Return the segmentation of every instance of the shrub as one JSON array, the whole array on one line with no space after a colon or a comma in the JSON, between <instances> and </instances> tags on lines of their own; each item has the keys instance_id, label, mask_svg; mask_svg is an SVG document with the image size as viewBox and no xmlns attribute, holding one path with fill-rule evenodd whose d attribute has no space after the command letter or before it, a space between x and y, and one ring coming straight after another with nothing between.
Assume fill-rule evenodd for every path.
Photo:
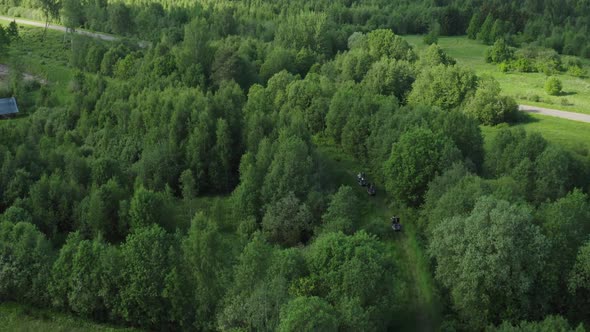
<instances>
[{"instance_id":1,"label":"shrub","mask_svg":"<svg viewBox=\"0 0 590 332\"><path fill-rule=\"evenodd\" d=\"M545 89L548 94L553 95L559 95L562 91L562 83L558 78L554 77L549 77L546 82L545 85Z\"/></svg>"}]
</instances>

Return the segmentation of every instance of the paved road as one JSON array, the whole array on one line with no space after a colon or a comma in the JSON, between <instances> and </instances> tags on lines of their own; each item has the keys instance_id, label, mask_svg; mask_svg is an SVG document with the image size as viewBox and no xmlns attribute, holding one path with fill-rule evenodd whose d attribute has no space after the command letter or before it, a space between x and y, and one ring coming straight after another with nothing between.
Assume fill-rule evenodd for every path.
<instances>
[{"instance_id":1,"label":"paved road","mask_svg":"<svg viewBox=\"0 0 590 332\"><path fill-rule=\"evenodd\" d=\"M108 41L114 41L118 39L118 38L114 36L101 33L97 33L91 32L85 30L77 29L75 32L78 34L84 35ZM4 16L0 16L0 19L5 20L11 21L15 21L19 24L45 28L45 23L36 21L27 20L25 19L15 18ZM66 28L63 26L53 24L49 24L48 29L59 31L66 32Z\"/></svg>"},{"instance_id":2,"label":"paved road","mask_svg":"<svg viewBox=\"0 0 590 332\"><path fill-rule=\"evenodd\" d=\"M556 117L582 122L590 123L590 115L570 112L561 111L557 110L544 108L535 106L523 105L519 105L519 110L524 112Z\"/></svg>"}]
</instances>

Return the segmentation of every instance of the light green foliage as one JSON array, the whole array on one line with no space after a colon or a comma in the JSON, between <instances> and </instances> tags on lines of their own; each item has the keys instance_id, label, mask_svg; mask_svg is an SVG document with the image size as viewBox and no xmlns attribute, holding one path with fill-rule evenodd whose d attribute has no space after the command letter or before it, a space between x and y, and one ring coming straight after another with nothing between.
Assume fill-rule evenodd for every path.
<instances>
[{"instance_id":1,"label":"light green foliage","mask_svg":"<svg viewBox=\"0 0 590 332\"><path fill-rule=\"evenodd\" d=\"M140 229L128 236L126 242L121 248L122 269L120 275L118 300L116 311L126 322L152 328L166 321L165 319L169 304L162 300L162 293L166 285L166 277L170 270L170 264L173 260L169 256L172 238L163 229L156 225L152 225Z\"/></svg>"},{"instance_id":2,"label":"light green foliage","mask_svg":"<svg viewBox=\"0 0 590 332\"><path fill-rule=\"evenodd\" d=\"M457 66L449 66L440 65L425 69L419 74L408 97L409 104L416 105L426 105L439 107L443 110L448 111L458 107L466 101L475 91L477 84L477 78L473 71Z\"/></svg>"},{"instance_id":3,"label":"light green foliage","mask_svg":"<svg viewBox=\"0 0 590 332\"><path fill-rule=\"evenodd\" d=\"M231 329L276 330L279 323L279 316L282 306L288 302L291 297L289 289L289 285L296 279L302 276L306 269L300 251L295 249L278 250L267 244L259 233L255 233L252 239L245 247L240 256L232 274L234 279L224 299L224 309L218 316L218 323L219 329L226 330Z\"/></svg>"},{"instance_id":4,"label":"light green foliage","mask_svg":"<svg viewBox=\"0 0 590 332\"><path fill-rule=\"evenodd\" d=\"M281 320L277 331L285 332L306 331L315 331L319 332L328 331L338 331L338 320L335 311L329 303L322 299L317 297L298 297L288 303L281 311Z\"/></svg>"},{"instance_id":5,"label":"light green foliage","mask_svg":"<svg viewBox=\"0 0 590 332\"><path fill-rule=\"evenodd\" d=\"M394 95L401 103L405 102L407 95L410 91L416 75L413 65L406 61L400 61L384 58L379 61L375 62L367 73L362 83L366 90L376 94L389 95Z\"/></svg>"},{"instance_id":6,"label":"light green foliage","mask_svg":"<svg viewBox=\"0 0 590 332\"><path fill-rule=\"evenodd\" d=\"M207 329L212 323L212 319L218 309L218 304L226 286L224 273L227 262L227 246L215 220L208 218L203 213L197 213L192 220L188 235L182 243L182 251L186 270L190 276L187 280L182 280L183 265L179 267L178 273L180 274L179 284L180 290L185 294L171 294L170 300L186 299L177 309L179 321L186 320L190 322L189 318L196 314L197 325Z\"/></svg>"},{"instance_id":7,"label":"light green foliage","mask_svg":"<svg viewBox=\"0 0 590 332\"><path fill-rule=\"evenodd\" d=\"M287 246L294 246L300 243L305 235L311 232L313 222L311 213L308 206L297 199L293 193L288 193L285 197L279 200L275 203L267 207L266 212L262 220L262 230L266 237L270 242Z\"/></svg>"},{"instance_id":8,"label":"light green foliage","mask_svg":"<svg viewBox=\"0 0 590 332\"><path fill-rule=\"evenodd\" d=\"M570 292L575 294L577 292L584 292L586 295L590 290L590 242L586 242L583 246L580 247L574 267L570 276L569 285ZM587 302L584 304L588 305Z\"/></svg>"},{"instance_id":9,"label":"light green foliage","mask_svg":"<svg viewBox=\"0 0 590 332\"><path fill-rule=\"evenodd\" d=\"M499 39L495 41L493 46L486 51L486 55L485 60L489 63L500 64L500 63L512 61L514 58L514 52L507 44L504 39Z\"/></svg>"},{"instance_id":10,"label":"light green foliage","mask_svg":"<svg viewBox=\"0 0 590 332\"><path fill-rule=\"evenodd\" d=\"M385 185L388 192L393 194L396 199L412 205L419 205L430 181L435 177L438 172L442 172L454 162L459 159L460 153L454 144L447 138L439 134L434 134L431 130L419 128L406 132L393 146L390 157L385 164L383 170L385 177Z\"/></svg>"},{"instance_id":11,"label":"light green foliage","mask_svg":"<svg viewBox=\"0 0 590 332\"><path fill-rule=\"evenodd\" d=\"M117 249L108 246L99 240L83 240L79 233L72 233L64 246L60 249L59 256L52 266L48 289L53 301L53 305L59 308L71 310L81 316L98 319L105 319L108 311L113 310L116 303L118 280L121 267Z\"/></svg>"},{"instance_id":12,"label":"light green foliage","mask_svg":"<svg viewBox=\"0 0 590 332\"><path fill-rule=\"evenodd\" d=\"M437 66L441 64L448 66L456 64L456 60L451 57L437 44L434 44L429 46L426 50L421 53L419 62L418 63L419 66L425 68Z\"/></svg>"},{"instance_id":13,"label":"light green foliage","mask_svg":"<svg viewBox=\"0 0 590 332\"><path fill-rule=\"evenodd\" d=\"M286 48L292 48L298 50L304 48L308 48L315 52L325 55L331 54L332 50L331 42L329 38L330 24L331 23L328 17L325 13L309 11L304 11L296 15L288 15L285 19L281 20L277 30L275 40L282 46Z\"/></svg>"},{"instance_id":14,"label":"light green foliage","mask_svg":"<svg viewBox=\"0 0 590 332\"><path fill-rule=\"evenodd\" d=\"M0 266L1 275L0 282L0 297L6 300L18 301L24 303L43 306L48 302L47 287L48 277L52 260L52 248L45 236L29 223L13 223L4 221L0 223Z\"/></svg>"},{"instance_id":15,"label":"light green foliage","mask_svg":"<svg viewBox=\"0 0 590 332\"><path fill-rule=\"evenodd\" d=\"M404 60L411 61L415 60L415 54L411 46L402 37L394 35L393 31L385 29L377 29L379 30L374 30L367 34L367 41L369 53L376 59L380 59L384 57L400 60Z\"/></svg>"},{"instance_id":16,"label":"light green foliage","mask_svg":"<svg viewBox=\"0 0 590 332\"><path fill-rule=\"evenodd\" d=\"M561 80L557 78L552 76L547 79L545 83L545 90L548 94L553 95L560 95L563 89Z\"/></svg>"},{"instance_id":17,"label":"light green foliage","mask_svg":"<svg viewBox=\"0 0 590 332\"><path fill-rule=\"evenodd\" d=\"M399 287L402 281L396 278L396 273L384 244L362 230L351 236L347 236L342 233L327 233L319 237L310 247L306 258L311 276L299 280L298 294L305 296L321 296L343 309L354 307L362 313L356 318L366 317L368 321L352 323L354 319L341 322L344 327L349 324L359 326L370 324L379 329L386 329L394 317L390 314L395 307L398 288L393 285L396 279Z\"/></svg>"},{"instance_id":18,"label":"light green foliage","mask_svg":"<svg viewBox=\"0 0 590 332\"><path fill-rule=\"evenodd\" d=\"M536 311L535 296L542 296L532 291L538 288L548 257L548 242L533 222L530 209L526 206L512 205L508 202L488 197L479 200L471 213L467 216L458 216L445 220L435 228L429 250L431 256L436 259L436 279L449 290L453 305L471 328L482 328L489 322L498 323L505 319L521 319Z\"/></svg>"},{"instance_id":19,"label":"light green foliage","mask_svg":"<svg viewBox=\"0 0 590 332\"><path fill-rule=\"evenodd\" d=\"M464 111L478 120L481 124L488 125L495 125L504 122L509 122L515 120L518 112L518 106L512 97L500 96L501 90L499 84L492 78L480 79L475 95L465 107Z\"/></svg>"}]
</instances>

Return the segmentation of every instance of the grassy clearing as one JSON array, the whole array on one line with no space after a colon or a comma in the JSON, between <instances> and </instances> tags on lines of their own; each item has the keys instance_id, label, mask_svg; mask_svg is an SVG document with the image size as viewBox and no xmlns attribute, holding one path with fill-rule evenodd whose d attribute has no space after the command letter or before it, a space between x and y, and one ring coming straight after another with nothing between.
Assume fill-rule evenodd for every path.
<instances>
[{"instance_id":1,"label":"grassy clearing","mask_svg":"<svg viewBox=\"0 0 590 332\"><path fill-rule=\"evenodd\" d=\"M512 127L521 127L530 132L538 132L550 142L561 146L583 157L590 157L590 123L579 122L553 117L531 114L529 121L512 125ZM487 142L491 141L502 127L507 125L492 127L482 125L482 131Z\"/></svg>"},{"instance_id":2,"label":"grassy clearing","mask_svg":"<svg viewBox=\"0 0 590 332\"><path fill-rule=\"evenodd\" d=\"M9 54L0 57L0 64L9 64L15 61L21 62L25 72L29 73L46 81L51 86L51 90L62 105L69 100L70 96L67 90L74 71L69 67L70 55L71 51L69 39L64 39L64 34L57 31L47 30L46 40L42 41L43 29L35 27L30 27L19 25L19 32L21 40L13 43L10 48ZM0 20L0 24L7 26L11 21ZM3 86L8 82L0 82Z\"/></svg>"},{"instance_id":3,"label":"grassy clearing","mask_svg":"<svg viewBox=\"0 0 590 332\"><path fill-rule=\"evenodd\" d=\"M398 317L399 331L436 331L441 321L441 311L427 257L419 241L417 231L417 213L413 210L403 207L392 201L385 191L383 187L377 184L377 197L369 197L363 188L359 187L356 182L356 174L365 168L359 163L329 142L316 140L319 156L326 166L326 170L337 184L353 186L357 192L363 203L362 209L363 223L360 227L381 235L392 255L398 274L392 277L392 281L399 287L402 280L400 303L406 303L398 312L392 314ZM400 216L404 228L403 232L394 234L391 230L389 222L390 218L394 214ZM367 176L371 179L371 175L367 171Z\"/></svg>"},{"instance_id":4,"label":"grassy clearing","mask_svg":"<svg viewBox=\"0 0 590 332\"><path fill-rule=\"evenodd\" d=\"M581 113L590 114L590 78L579 78L561 73L556 75L563 83L564 92L563 96L550 96L544 91L544 86L547 76L542 73L502 73L496 65L486 63L484 59L485 52L489 46L484 45L477 41L471 40L465 37L440 37L438 43L446 52L457 60L458 64L471 68L479 75L488 75L494 77L500 84L504 93L515 98L518 103ZM419 51L427 47L422 40L422 36L403 36ZM586 70L590 71L590 66L587 60L583 60Z\"/></svg>"},{"instance_id":5,"label":"grassy clearing","mask_svg":"<svg viewBox=\"0 0 590 332\"><path fill-rule=\"evenodd\" d=\"M109 331L113 332L118 331L138 331L133 329L111 327L93 323L54 312L45 310L32 309L24 306L8 303L0 304L0 330L4 331L23 332L51 331L54 332L105 332Z\"/></svg>"}]
</instances>

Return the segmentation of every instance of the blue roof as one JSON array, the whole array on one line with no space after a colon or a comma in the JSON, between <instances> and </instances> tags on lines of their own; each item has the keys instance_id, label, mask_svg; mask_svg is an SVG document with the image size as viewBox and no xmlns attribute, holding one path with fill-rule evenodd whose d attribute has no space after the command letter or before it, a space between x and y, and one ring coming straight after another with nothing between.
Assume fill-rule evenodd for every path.
<instances>
[{"instance_id":1,"label":"blue roof","mask_svg":"<svg viewBox=\"0 0 590 332\"><path fill-rule=\"evenodd\" d=\"M12 98L6 98L0 99L0 115L5 115L18 113L19 111L14 97L10 97Z\"/></svg>"}]
</instances>

